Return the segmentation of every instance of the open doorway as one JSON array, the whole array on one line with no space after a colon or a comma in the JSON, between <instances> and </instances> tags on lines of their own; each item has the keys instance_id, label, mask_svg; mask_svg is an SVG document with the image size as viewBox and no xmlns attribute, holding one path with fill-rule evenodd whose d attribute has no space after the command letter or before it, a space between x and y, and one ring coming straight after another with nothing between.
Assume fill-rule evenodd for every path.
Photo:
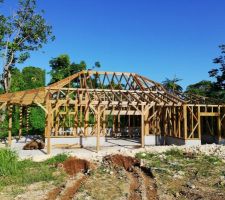
<instances>
[{"instance_id":1,"label":"open doorway","mask_svg":"<svg viewBox=\"0 0 225 200\"><path fill-rule=\"evenodd\" d=\"M218 122L218 117L216 116L201 116L201 143L204 144L209 144L216 143L218 139L218 125L217 120Z\"/></svg>"},{"instance_id":2,"label":"open doorway","mask_svg":"<svg viewBox=\"0 0 225 200\"><path fill-rule=\"evenodd\" d=\"M112 116L108 116L108 129L112 130L106 135L107 141L108 142L110 142L114 144L118 144L120 146L140 146L141 142L141 116L139 115L116 115Z\"/></svg>"}]
</instances>

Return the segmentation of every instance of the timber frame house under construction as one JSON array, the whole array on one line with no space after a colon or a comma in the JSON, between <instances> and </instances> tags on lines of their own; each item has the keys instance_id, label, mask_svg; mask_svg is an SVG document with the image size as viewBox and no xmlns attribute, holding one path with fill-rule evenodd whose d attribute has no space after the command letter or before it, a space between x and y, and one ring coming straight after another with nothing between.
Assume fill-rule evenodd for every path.
<instances>
[{"instance_id":1,"label":"timber frame house under construction","mask_svg":"<svg viewBox=\"0 0 225 200\"><path fill-rule=\"evenodd\" d=\"M100 139L108 135L120 132L120 118L127 116L126 120L129 134L136 129L133 127L139 127L140 146L169 143L196 144L201 141L205 134L212 136L219 142L224 140L225 136L225 105L220 104L216 105L208 104L205 99L200 97L187 95L174 95L165 90L162 85L137 74L131 73L87 71L79 72L51 85L35 89L11 93L7 93L0 95L0 109L7 108L8 112L8 144L11 145L12 133L12 112L13 106L19 106L21 111L20 116L20 127L18 135L21 136L22 132L23 121L29 118L29 107L34 106L38 106L42 108L46 115L45 137L47 148L47 153L50 153L51 147L51 141L58 138L63 139L67 138L71 141L81 137L86 138L90 137L98 151L100 148ZM109 128L109 124L110 118L112 123L111 128ZM90 125L90 117L92 120L92 125ZM27 130L29 128L27 121Z\"/></svg>"}]
</instances>

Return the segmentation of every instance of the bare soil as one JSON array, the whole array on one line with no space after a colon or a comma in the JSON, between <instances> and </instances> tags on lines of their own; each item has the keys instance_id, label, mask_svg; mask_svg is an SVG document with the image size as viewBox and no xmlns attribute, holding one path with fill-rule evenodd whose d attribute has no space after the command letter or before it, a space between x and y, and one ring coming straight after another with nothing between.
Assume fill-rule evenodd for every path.
<instances>
[{"instance_id":1,"label":"bare soil","mask_svg":"<svg viewBox=\"0 0 225 200\"><path fill-rule=\"evenodd\" d=\"M65 184L61 186L50 191L47 196L46 200L56 200L89 199L95 199L102 200L115 199L126 200L124 199L133 200L149 200L158 199L157 194L156 185L152 176L150 173L148 173L140 167L140 161L137 159L132 157L119 155L111 155L103 158L103 162L99 164L97 169L91 168L92 164L88 161L81 159L73 157L70 158L63 163L63 167L65 171L69 176L69 178ZM92 170L90 174L86 173Z\"/></svg>"}]
</instances>

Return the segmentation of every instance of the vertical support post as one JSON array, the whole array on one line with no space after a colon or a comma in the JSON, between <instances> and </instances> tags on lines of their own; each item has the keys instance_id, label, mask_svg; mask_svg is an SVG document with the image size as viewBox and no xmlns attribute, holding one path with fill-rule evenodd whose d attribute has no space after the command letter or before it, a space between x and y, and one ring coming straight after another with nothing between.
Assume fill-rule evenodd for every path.
<instances>
[{"instance_id":1,"label":"vertical support post","mask_svg":"<svg viewBox=\"0 0 225 200\"><path fill-rule=\"evenodd\" d=\"M75 110L74 123L75 135L79 134L78 133L78 104L79 103L75 102Z\"/></svg>"},{"instance_id":2,"label":"vertical support post","mask_svg":"<svg viewBox=\"0 0 225 200\"><path fill-rule=\"evenodd\" d=\"M98 153L100 149L100 119L101 115L100 110L100 106L98 106L96 116L97 114L97 142L96 140L97 144L96 142L96 149Z\"/></svg>"},{"instance_id":3,"label":"vertical support post","mask_svg":"<svg viewBox=\"0 0 225 200\"><path fill-rule=\"evenodd\" d=\"M187 139L187 105L183 105L183 110L184 124L184 139Z\"/></svg>"},{"instance_id":4,"label":"vertical support post","mask_svg":"<svg viewBox=\"0 0 225 200\"><path fill-rule=\"evenodd\" d=\"M145 122L145 134L148 135L149 135L149 109L148 109L145 114L145 120L144 118Z\"/></svg>"},{"instance_id":5,"label":"vertical support post","mask_svg":"<svg viewBox=\"0 0 225 200\"><path fill-rule=\"evenodd\" d=\"M106 133L106 115L104 110L103 115L103 134L105 137Z\"/></svg>"},{"instance_id":6,"label":"vertical support post","mask_svg":"<svg viewBox=\"0 0 225 200\"><path fill-rule=\"evenodd\" d=\"M19 109L19 140L21 138L22 134L22 120L23 122L22 118L23 120L22 116L22 112L23 106L21 105Z\"/></svg>"},{"instance_id":7,"label":"vertical support post","mask_svg":"<svg viewBox=\"0 0 225 200\"><path fill-rule=\"evenodd\" d=\"M179 116L178 119L178 136L180 139L181 135L181 108L179 107L177 108L178 116Z\"/></svg>"},{"instance_id":8,"label":"vertical support post","mask_svg":"<svg viewBox=\"0 0 225 200\"><path fill-rule=\"evenodd\" d=\"M113 132L114 137L115 135L115 116L113 114L113 128L112 126Z\"/></svg>"},{"instance_id":9,"label":"vertical support post","mask_svg":"<svg viewBox=\"0 0 225 200\"><path fill-rule=\"evenodd\" d=\"M221 138L221 125L222 127L221 122L221 116L220 105L218 108L218 114L219 114L217 118L218 134L218 139L220 142Z\"/></svg>"},{"instance_id":10,"label":"vertical support post","mask_svg":"<svg viewBox=\"0 0 225 200\"><path fill-rule=\"evenodd\" d=\"M80 105L80 124L79 122L80 133L83 133L82 129L82 125L83 119L82 121L83 117L82 114L83 116L82 112L83 113L82 111L83 107L84 106Z\"/></svg>"},{"instance_id":11,"label":"vertical support post","mask_svg":"<svg viewBox=\"0 0 225 200\"><path fill-rule=\"evenodd\" d=\"M47 93L46 106L48 112L46 117L46 121L45 134L47 138L47 154L50 154L51 152L50 136L51 128L52 116L51 118L52 113L51 104L49 95L51 94Z\"/></svg>"},{"instance_id":12,"label":"vertical support post","mask_svg":"<svg viewBox=\"0 0 225 200\"><path fill-rule=\"evenodd\" d=\"M89 114L89 110L88 105L86 105L85 114L84 127L84 135L87 136L88 134L88 126Z\"/></svg>"},{"instance_id":13,"label":"vertical support post","mask_svg":"<svg viewBox=\"0 0 225 200\"><path fill-rule=\"evenodd\" d=\"M145 126L144 120L145 122L144 109L144 105L142 105L141 112L141 147L143 148L145 145L145 127L144 124Z\"/></svg>"},{"instance_id":14,"label":"vertical support post","mask_svg":"<svg viewBox=\"0 0 225 200\"><path fill-rule=\"evenodd\" d=\"M201 110L200 112L200 106L198 106L198 138L201 139L201 118L200 114Z\"/></svg>"},{"instance_id":15,"label":"vertical support post","mask_svg":"<svg viewBox=\"0 0 225 200\"><path fill-rule=\"evenodd\" d=\"M26 114L26 132L28 136L29 130L29 115L30 111L28 106L27 105Z\"/></svg>"},{"instance_id":16,"label":"vertical support post","mask_svg":"<svg viewBox=\"0 0 225 200\"><path fill-rule=\"evenodd\" d=\"M12 141L12 111L13 105L8 105L8 145L10 148Z\"/></svg>"}]
</instances>

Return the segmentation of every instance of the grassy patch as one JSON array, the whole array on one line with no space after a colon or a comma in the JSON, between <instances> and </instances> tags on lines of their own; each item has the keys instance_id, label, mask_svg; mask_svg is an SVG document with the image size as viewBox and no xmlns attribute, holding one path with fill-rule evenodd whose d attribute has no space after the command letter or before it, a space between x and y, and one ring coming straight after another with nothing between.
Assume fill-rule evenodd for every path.
<instances>
[{"instance_id":1,"label":"grassy patch","mask_svg":"<svg viewBox=\"0 0 225 200\"><path fill-rule=\"evenodd\" d=\"M68 155L66 153L62 153L60 154L59 154L51 158L50 158L43 163L50 165L51 164L58 164L63 162L68 159Z\"/></svg>"},{"instance_id":2,"label":"grassy patch","mask_svg":"<svg viewBox=\"0 0 225 200\"><path fill-rule=\"evenodd\" d=\"M33 183L45 181L43 182L51 182L57 184L64 180L65 175L62 171L62 173L55 173L60 170L56 169L58 168L52 166L53 164L57 164L62 161L63 161L67 158L66 155L62 155L62 154L54 157L46 161L42 162L35 162L29 159L20 161L17 156L16 152L13 151L9 149L3 148L4 149L0 149L0 190L7 186L13 186L11 185L20 186L25 186Z\"/></svg>"}]
</instances>

